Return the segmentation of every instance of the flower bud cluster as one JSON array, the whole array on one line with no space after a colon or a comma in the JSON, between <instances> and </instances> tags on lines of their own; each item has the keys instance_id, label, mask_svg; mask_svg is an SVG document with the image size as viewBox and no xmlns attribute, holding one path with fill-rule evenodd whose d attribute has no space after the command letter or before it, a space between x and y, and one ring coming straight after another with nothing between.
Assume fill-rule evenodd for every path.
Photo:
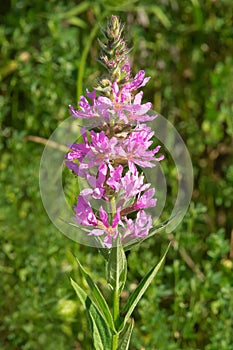
<instances>
[{"instance_id":1,"label":"flower bud cluster","mask_svg":"<svg viewBox=\"0 0 233 350\"><path fill-rule=\"evenodd\" d=\"M147 183L143 173L143 168L154 167L158 161L164 159L163 155L155 156L159 152L160 146L151 149L154 133L146 122L155 119L155 115L148 115L152 103L141 104L143 92L134 93L150 80L141 69L134 78L130 78L130 65L127 57L116 54L122 46L123 39L121 37L123 28L116 16L112 16L104 36L108 39L108 50L111 50L111 60L108 55L105 62L111 73L109 77L108 95L103 93L97 97L96 89L92 92L87 91L87 97L81 96L79 104L80 109L76 110L70 105L70 110L73 117L84 119L89 124L89 128L83 127L81 131L83 142L69 145L70 150L66 157L66 165L72 170L74 174L86 180L87 185L79 194L77 203L74 207L75 213L75 221L79 224L90 228L89 234L103 238L104 245L109 248L113 246L118 238L123 244L134 238L147 236L152 226L152 217L144 210L156 205L157 200L154 196L155 190L150 188L151 184ZM114 69L127 72L127 79L115 73ZM110 60L114 61L111 69Z\"/></svg>"},{"instance_id":2,"label":"flower bud cluster","mask_svg":"<svg viewBox=\"0 0 233 350\"><path fill-rule=\"evenodd\" d=\"M124 27L120 22L118 16L112 16L110 20L106 30L103 31L104 41L99 41L100 46L102 50L100 57L100 61L105 67L108 71L109 76L105 77L100 80L96 90L102 92L106 96L111 97L111 85L113 81L117 82L120 86L129 80L130 76L130 68L128 62L128 55L131 50L132 49L128 49L126 44L122 36L122 34Z\"/></svg>"}]
</instances>

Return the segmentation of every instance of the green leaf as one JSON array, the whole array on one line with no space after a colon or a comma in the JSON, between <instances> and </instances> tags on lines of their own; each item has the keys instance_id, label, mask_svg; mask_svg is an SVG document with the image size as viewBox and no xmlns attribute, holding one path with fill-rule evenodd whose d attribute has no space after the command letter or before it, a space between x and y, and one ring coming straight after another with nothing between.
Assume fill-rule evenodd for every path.
<instances>
[{"instance_id":1,"label":"green leaf","mask_svg":"<svg viewBox=\"0 0 233 350\"><path fill-rule=\"evenodd\" d=\"M113 319L113 318L107 303L104 297L98 287L95 283L90 276L82 266L78 259L76 258L80 268L80 270L83 276L88 284L90 288L95 301L97 307L99 311L105 320L108 325L113 331L115 334L116 332Z\"/></svg>"},{"instance_id":2,"label":"green leaf","mask_svg":"<svg viewBox=\"0 0 233 350\"><path fill-rule=\"evenodd\" d=\"M158 264L157 264L151 268L147 274L146 274L137 287L131 295L123 310L124 320L120 328L121 329L122 329L128 320L138 303L145 292L154 278L158 272L164 261L170 246L170 242L164 254Z\"/></svg>"},{"instance_id":3,"label":"green leaf","mask_svg":"<svg viewBox=\"0 0 233 350\"><path fill-rule=\"evenodd\" d=\"M102 0L101 2L103 3L104 7L108 9L110 11L124 11L122 12L133 10L133 9L135 5L138 1L139 0L120 0L116 2L115 0Z\"/></svg>"},{"instance_id":4,"label":"green leaf","mask_svg":"<svg viewBox=\"0 0 233 350\"><path fill-rule=\"evenodd\" d=\"M86 1L85 2L81 2L79 5L72 7L72 9L68 11L63 14L63 18L70 18L78 15L82 13L83 12L84 12L90 7L90 3Z\"/></svg>"},{"instance_id":5,"label":"green leaf","mask_svg":"<svg viewBox=\"0 0 233 350\"><path fill-rule=\"evenodd\" d=\"M111 248L109 259L107 265L107 280L112 289L117 291L119 296L122 291L124 287L126 279L127 273L127 262L123 247L121 245L117 245L116 247Z\"/></svg>"},{"instance_id":6,"label":"green leaf","mask_svg":"<svg viewBox=\"0 0 233 350\"><path fill-rule=\"evenodd\" d=\"M85 29L87 26L86 22L79 18L75 17L72 17L68 19L67 22L72 25Z\"/></svg>"},{"instance_id":7,"label":"green leaf","mask_svg":"<svg viewBox=\"0 0 233 350\"><path fill-rule=\"evenodd\" d=\"M155 15L160 21L164 26L165 28L169 29L171 27L171 23L169 19L160 7L156 5L154 5L150 7L151 12L155 14Z\"/></svg>"},{"instance_id":8,"label":"green leaf","mask_svg":"<svg viewBox=\"0 0 233 350\"><path fill-rule=\"evenodd\" d=\"M194 8L193 11L194 16L195 20L195 22L198 28L200 28L203 24L203 15L199 1L200 0L191 0L192 3Z\"/></svg>"},{"instance_id":9,"label":"green leaf","mask_svg":"<svg viewBox=\"0 0 233 350\"><path fill-rule=\"evenodd\" d=\"M6 62L4 66L0 68L0 77L3 78L4 78L15 71L17 69L18 65L17 61L16 60L13 60Z\"/></svg>"},{"instance_id":10,"label":"green leaf","mask_svg":"<svg viewBox=\"0 0 233 350\"><path fill-rule=\"evenodd\" d=\"M98 248L99 253L103 256L106 261L107 262L108 262L110 254L110 250L107 248Z\"/></svg>"},{"instance_id":11,"label":"green leaf","mask_svg":"<svg viewBox=\"0 0 233 350\"><path fill-rule=\"evenodd\" d=\"M88 316L89 321L91 328L93 339L94 344L94 348L97 350L103 350L110 349L111 347L111 338L112 336L108 327L106 323L96 306L86 293L75 281L71 279L71 283L78 297L82 304L86 309Z\"/></svg>"},{"instance_id":12,"label":"green leaf","mask_svg":"<svg viewBox=\"0 0 233 350\"><path fill-rule=\"evenodd\" d=\"M129 348L130 341L134 325L134 321L132 318L129 323L126 325L126 329L121 338L118 349L121 350L128 350Z\"/></svg>"},{"instance_id":13,"label":"green leaf","mask_svg":"<svg viewBox=\"0 0 233 350\"><path fill-rule=\"evenodd\" d=\"M110 254L110 249L106 247L100 237L96 236L95 237L94 236L95 240L95 241L92 242L96 244L95 245L99 252L104 258L106 261L107 262L108 262Z\"/></svg>"}]
</instances>

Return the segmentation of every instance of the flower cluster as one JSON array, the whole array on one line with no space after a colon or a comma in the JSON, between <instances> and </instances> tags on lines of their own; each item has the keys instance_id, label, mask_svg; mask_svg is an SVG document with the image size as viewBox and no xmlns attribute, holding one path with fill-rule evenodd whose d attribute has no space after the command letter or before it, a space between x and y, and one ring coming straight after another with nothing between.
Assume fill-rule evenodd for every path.
<instances>
[{"instance_id":1,"label":"flower cluster","mask_svg":"<svg viewBox=\"0 0 233 350\"><path fill-rule=\"evenodd\" d=\"M145 123L157 117L148 115L152 103L141 104L143 92L134 93L149 81L142 69L132 79L130 65L125 52L126 48L124 41L120 38L122 30L117 17L112 16L110 30L107 36L111 45L104 44L100 46L106 50L108 46L114 46L114 40L122 45L121 59L111 58L104 57L107 64L114 68L114 74L110 75L106 90L97 87L93 92L87 91L87 97L81 96L79 104L80 109L76 110L70 105L70 110L73 117L88 120L92 128L83 127L81 131L83 142L69 145L70 151L66 157L66 165L77 175L87 181L87 187L79 193L77 203L74 208L76 215L75 219L77 223L90 228L89 235L102 236L105 246L109 248L113 246L116 241L117 237L124 243L130 239L147 236L152 226L152 220L151 215L147 214L145 209L156 205L154 194L155 190L150 188L143 175L142 168L154 167L158 161L163 160L163 155L156 156L160 149L160 145L151 150L153 131ZM101 91L100 96L97 97L97 91Z\"/></svg>"}]
</instances>

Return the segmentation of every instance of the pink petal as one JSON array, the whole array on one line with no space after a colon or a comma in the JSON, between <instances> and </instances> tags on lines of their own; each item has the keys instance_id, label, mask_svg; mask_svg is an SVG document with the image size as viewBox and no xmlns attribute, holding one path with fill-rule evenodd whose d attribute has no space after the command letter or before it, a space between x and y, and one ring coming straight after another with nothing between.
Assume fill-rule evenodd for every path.
<instances>
[{"instance_id":1,"label":"pink petal","mask_svg":"<svg viewBox=\"0 0 233 350\"><path fill-rule=\"evenodd\" d=\"M102 205L99 210L99 212L100 218L103 223L105 226L105 227L109 227L108 218L108 216L106 212L102 207Z\"/></svg>"},{"instance_id":2,"label":"pink petal","mask_svg":"<svg viewBox=\"0 0 233 350\"><path fill-rule=\"evenodd\" d=\"M91 235L99 236L104 234L105 233L104 230L99 229L96 229L92 230L89 234L88 232L88 236Z\"/></svg>"},{"instance_id":3,"label":"pink petal","mask_svg":"<svg viewBox=\"0 0 233 350\"><path fill-rule=\"evenodd\" d=\"M140 105L141 103L142 98L143 94L142 90L141 93L140 91L137 95L136 93L133 104L136 105Z\"/></svg>"},{"instance_id":4,"label":"pink petal","mask_svg":"<svg viewBox=\"0 0 233 350\"><path fill-rule=\"evenodd\" d=\"M120 220L120 213L121 209L120 206L117 210L117 211L112 223L112 228L115 228L118 224Z\"/></svg>"},{"instance_id":5,"label":"pink petal","mask_svg":"<svg viewBox=\"0 0 233 350\"><path fill-rule=\"evenodd\" d=\"M112 236L109 235L104 238L104 243L107 248L111 248L112 246Z\"/></svg>"}]
</instances>

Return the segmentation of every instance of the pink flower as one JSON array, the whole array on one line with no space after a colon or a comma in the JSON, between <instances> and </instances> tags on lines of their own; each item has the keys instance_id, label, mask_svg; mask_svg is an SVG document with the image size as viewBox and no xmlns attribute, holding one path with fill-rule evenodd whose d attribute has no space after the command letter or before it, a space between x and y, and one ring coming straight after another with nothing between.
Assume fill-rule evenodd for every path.
<instances>
[{"instance_id":1,"label":"pink flower","mask_svg":"<svg viewBox=\"0 0 233 350\"><path fill-rule=\"evenodd\" d=\"M103 102L98 98L96 98L96 91L90 92L87 89L87 97L91 99L92 103L90 104L87 99L83 96L80 97L80 101L79 104L80 110L75 110L73 106L69 104L70 111L73 117L77 118L81 118L95 120L99 123L100 122L109 122L109 119L110 115L108 109L109 109L109 105Z\"/></svg>"},{"instance_id":2,"label":"pink flower","mask_svg":"<svg viewBox=\"0 0 233 350\"><path fill-rule=\"evenodd\" d=\"M107 236L104 239L104 243L107 248L111 248L112 246L112 240L117 238L118 234L118 230L117 227L120 221L120 209L119 207L114 217L111 225L109 225L108 219L108 215L101 205L99 212L100 219L98 222L98 228L92 230L88 235L100 236L105 235Z\"/></svg>"},{"instance_id":3,"label":"pink flower","mask_svg":"<svg viewBox=\"0 0 233 350\"><path fill-rule=\"evenodd\" d=\"M155 189L150 189L145 192L143 193L145 194L140 195L135 204L133 205L134 209L135 210L147 208L151 207L155 207L157 202L157 200L156 198L152 198L154 197Z\"/></svg>"},{"instance_id":4,"label":"pink flower","mask_svg":"<svg viewBox=\"0 0 233 350\"><path fill-rule=\"evenodd\" d=\"M123 237L123 241L133 237L136 238L140 237L144 237L148 235L149 231L152 227L152 221L151 216L146 214L145 211L141 210L137 213L136 219L134 221L131 219L124 218L126 225L121 222L122 225L125 230L125 236Z\"/></svg>"},{"instance_id":5,"label":"pink flower","mask_svg":"<svg viewBox=\"0 0 233 350\"><path fill-rule=\"evenodd\" d=\"M131 121L143 122L147 121L151 121L156 118L156 115L152 116L147 115L147 112L151 109L152 105L150 102L143 104L141 104L142 96L143 96L143 92L141 91L136 95L134 99L133 104L123 106L124 115L128 122ZM129 112L130 113L125 113L125 111ZM124 119L123 116L122 119Z\"/></svg>"},{"instance_id":6,"label":"pink flower","mask_svg":"<svg viewBox=\"0 0 233 350\"><path fill-rule=\"evenodd\" d=\"M145 78L145 72L144 70L140 70L135 76L132 82L127 83L124 87L125 90L132 91L136 90L141 87L145 86L150 79L150 77Z\"/></svg>"},{"instance_id":7,"label":"pink flower","mask_svg":"<svg viewBox=\"0 0 233 350\"><path fill-rule=\"evenodd\" d=\"M119 88L116 82L114 82L112 87L114 99L115 102L119 103L130 104L132 99L132 91L134 91L146 85L146 84L150 79L150 77L145 78L145 72L141 69L135 76L133 80L132 81L127 83L123 86L121 90L119 90Z\"/></svg>"},{"instance_id":8,"label":"pink flower","mask_svg":"<svg viewBox=\"0 0 233 350\"><path fill-rule=\"evenodd\" d=\"M92 130L90 133L91 138L91 142L88 141L87 136L83 137L85 144L74 144L70 146L72 151L68 153L66 157L68 160L65 164L78 175L85 178L86 170L95 166L103 164L104 162L108 163L110 160L115 158L117 150L116 147L118 141L116 137L112 137L110 140L105 134L104 131L97 133ZM70 160L77 160L81 163L78 165Z\"/></svg>"},{"instance_id":9,"label":"pink flower","mask_svg":"<svg viewBox=\"0 0 233 350\"><path fill-rule=\"evenodd\" d=\"M96 93L95 89L91 94L87 89L87 97L91 99L91 105L84 96L81 96L79 104L80 110L75 110L71 104L69 107L72 115L76 118L82 118L105 122L109 124L111 119L115 119L115 122L122 121L127 124L134 121L141 122L149 121L153 120L156 116L150 116L146 114L151 108L152 104L149 102L141 105L141 102L143 93L139 92L133 99L133 92L139 88L145 86L148 81L149 81L150 77L145 78L145 72L141 69L133 79L120 88L116 81L112 83L112 98L110 98L103 96L96 97ZM130 74L130 66L128 61L122 68L126 73L128 81L129 80Z\"/></svg>"},{"instance_id":10,"label":"pink flower","mask_svg":"<svg viewBox=\"0 0 233 350\"><path fill-rule=\"evenodd\" d=\"M122 175L123 168L122 165L120 165L116 168L113 168L110 163L109 166L110 174L108 180L106 181L107 185L108 185L113 189L117 191L119 191L120 186L120 182Z\"/></svg>"},{"instance_id":11,"label":"pink flower","mask_svg":"<svg viewBox=\"0 0 233 350\"><path fill-rule=\"evenodd\" d=\"M117 198L120 198L120 202L123 203L134 197L143 191L144 191L150 187L150 184L144 184L144 176L142 175L139 176L137 169L133 163L130 163L128 172L122 177L122 171L123 169L121 165L114 169L110 164L109 167L110 171L110 175L106 182L108 185L116 191Z\"/></svg>"},{"instance_id":12,"label":"pink flower","mask_svg":"<svg viewBox=\"0 0 233 350\"><path fill-rule=\"evenodd\" d=\"M135 128L133 132L128 136L128 138L123 141L119 152L120 156L127 159L129 163L134 163L142 167L155 167L154 161L160 161L165 157L162 155L157 158L153 156L159 152L161 146L157 146L154 150L148 150L152 143L151 138L155 133L150 131L152 130L144 124L140 125L140 126Z\"/></svg>"},{"instance_id":13,"label":"pink flower","mask_svg":"<svg viewBox=\"0 0 233 350\"><path fill-rule=\"evenodd\" d=\"M74 207L76 215L76 222L79 224L86 226L97 226L97 220L95 214L94 214L92 209L90 203L81 196L79 196L78 199L77 205Z\"/></svg>"},{"instance_id":14,"label":"pink flower","mask_svg":"<svg viewBox=\"0 0 233 350\"><path fill-rule=\"evenodd\" d=\"M89 183L92 188L87 188L81 191L80 194L85 197L89 197L91 196L95 199L101 199L104 195L105 190L104 185L107 173L107 166L104 162L103 164L101 164L98 170L98 174L97 176L91 175L87 170L85 176L85 177Z\"/></svg>"},{"instance_id":15,"label":"pink flower","mask_svg":"<svg viewBox=\"0 0 233 350\"><path fill-rule=\"evenodd\" d=\"M141 69L132 80L130 76L130 66L128 60L121 68L124 78L124 83L109 80L108 95L96 97L96 90L92 92L87 91L87 98L81 96L79 104L80 109L76 110L70 105L71 114L76 118L84 118L88 120L92 129L87 136L87 131L82 130L83 143L71 144L66 159L66 165L77 175L87 180L87 187L80 192L75 210L77 223L90 228L89 236L101 236L106 247L110 249L118 236L123 243L129 239L147 236L152 225L152 218L143 209L156 206L157 200L154 196L155 190L150 188L150 183L146 183L143 174L138 171L137 167L154 167L157 162L163 159L164 155L156 156L160 149L160 145L151 150L154 133L144 122L153 120L157 115L148 115L151 108L151 102L142 104L142 90L135 95L136 90L144 86L150 78L145 78L145 72ZM111 199L115 200L116 214L108 213L102 207L104 200L108 208ZM100 208L93 210L89 201L102 201ZM108 61L109 65L115 63Z\"/></svg>"}]
</instances>

